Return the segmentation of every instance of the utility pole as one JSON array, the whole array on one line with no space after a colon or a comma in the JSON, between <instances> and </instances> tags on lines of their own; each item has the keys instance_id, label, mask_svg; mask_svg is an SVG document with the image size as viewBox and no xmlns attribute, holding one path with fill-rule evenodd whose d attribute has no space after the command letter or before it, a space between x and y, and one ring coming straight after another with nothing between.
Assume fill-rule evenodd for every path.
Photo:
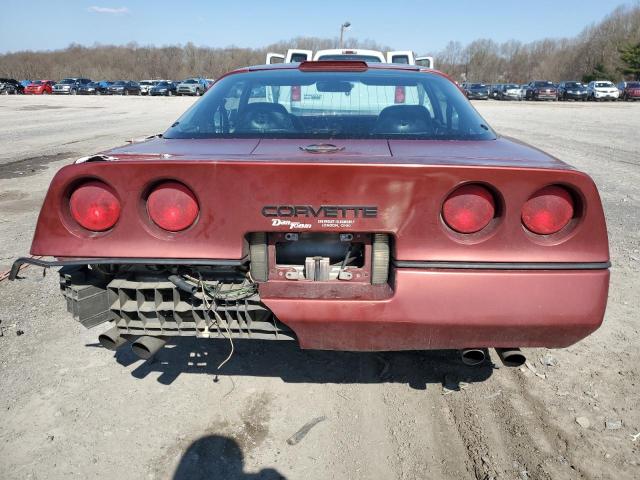
<instances>
[{"instance_id":1,"label":"utility pole","mask_svg":"<svg viewBox=\"0 0 640 480\"><path fill-rule=\"evenodd\" d=\"M342 49L343 47L343 45L344 31L350 27L351 25L349 21L345 21L341 26L340 33L340 39L339 48Z\"/></svg>"}]
</instances>

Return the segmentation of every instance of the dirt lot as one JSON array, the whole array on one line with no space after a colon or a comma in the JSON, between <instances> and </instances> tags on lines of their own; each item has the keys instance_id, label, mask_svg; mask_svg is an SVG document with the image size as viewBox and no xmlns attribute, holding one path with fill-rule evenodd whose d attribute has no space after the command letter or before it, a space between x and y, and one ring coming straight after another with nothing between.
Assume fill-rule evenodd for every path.
<instances>
[{"instance_id":1,"label":"dirt lot","mask_svg":"<svg viewBox=\"0 0 640 480\"><path fill-rule=\"evenodd\" d=\"M195 340L164 350L153 364L137 360L126 349L115 354L99 347L96 340L100 329L85 330L66 314L53 270L43 278L41 268L27 268L24 280L0 284L0 479L172 478L405 479L625 479L640 478L640 353L637 322L640 300L640 104L547 104L479 102L477 108L500 133L525 140L590 173L599 186L607 215L613 266L609 306L603 328L583 342L565 350L526 350L532 368L506 369L496 364L478 368L461 367L455 352L419 352L363 354L300 351L293 343L236 343L236 354L217 377L216 366L229 353L226 342ZM137 136L160 132L192 102L191 98L31 97L0 97L0 269L6 269L14 257L27 253L39 207L53 173L70 160ZM310 420L325 416L296 446L286 440ZM443 380L461 389L443 390Z\"/></svg>"}]
</instances>

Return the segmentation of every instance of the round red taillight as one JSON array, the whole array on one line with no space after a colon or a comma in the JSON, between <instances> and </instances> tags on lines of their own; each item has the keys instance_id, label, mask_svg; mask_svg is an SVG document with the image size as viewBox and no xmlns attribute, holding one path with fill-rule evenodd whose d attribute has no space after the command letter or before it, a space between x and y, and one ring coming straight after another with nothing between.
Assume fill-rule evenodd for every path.
<instances>
[{"instance_id":1,"label":"round red taillight","mask_svg":"<svg viewBox=\"0 0 640 480\"><path fill-rule=\"evenodd\" d=\"M468 234L478 232L487 226L493 218L495 214L495 202L492 193L486 188L480 185L468 184L457 189L448 196L443 205L442 214L443 219L448 226L453 230L460 233Z\"/></svg>"},{"instance_id":2,"label":"round red taillight","mask_svg":"<svg viewBox=\"0 0 640 480\"><path fill-rule=\"evenodd\" d=\"M149 215L153 222L161 228L168 231L175 232L183 230L192 225L198 216L199 208L195 195L185 186L176 182L166 182L155 187L148 197L147 202L147 210Z\"/></svg>"},{"instance_id":3,"label":"round red taillight","mask_svg":"<svg viewBox=\"0 0 640 480\"><path fill-rule=\"evenodd\" d=\"M90 181L83 184L72 192L69 202L71 215L75 221L83 227L88 230L100 232L105 231L113 227L119 218L121 209L119 200L109 186L99 181Z\"/></svg>"},{"instance_id":4,"label":"round red taillight","mask_svg":"<svg viewBox=\"0 0 640 480\"><path fill-rule=\"evenodd\" d=\"M547 235L555 233L563 229L569 222L574 214L574 202L570 193L565 189L559 186L547 186L536 192L524 205L522 209L522 221L525 227L531 232L542 235Z\"/></svg>"}]
</instances>

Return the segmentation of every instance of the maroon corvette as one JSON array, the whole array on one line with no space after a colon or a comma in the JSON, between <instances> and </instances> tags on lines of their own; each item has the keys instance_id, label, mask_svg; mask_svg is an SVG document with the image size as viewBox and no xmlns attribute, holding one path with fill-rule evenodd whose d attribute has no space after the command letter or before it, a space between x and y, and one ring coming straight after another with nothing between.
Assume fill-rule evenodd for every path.
<instances>
[{"instance_id":1,"label":"maroon corvette","mask_svg":"<svg viewBox=\"0 0 640 480\"><path fill-rule=\"evenodd\" d=\"M101 344L114 350L129 342L140 357L151 358L171 336L296 339L302 348L361 351L424 349L462 349L465 361L483 360L484 348L495 347L506 365L522 359L517 347L565 347L580 340L600 327L606 307L610 266L605 218L597 189L589 176L530 146L495 134L452 81L441 73L416 67L344 61L260 66L237 70L225 76L162 135L82 159L61 169L53 179L38 220L30 254L54 259L21 258L13 265L13 279L23 263L60 267L61 287L71 314L88 328L108 322L112 327L100 336Z\"/></svg>"}]
</instances>

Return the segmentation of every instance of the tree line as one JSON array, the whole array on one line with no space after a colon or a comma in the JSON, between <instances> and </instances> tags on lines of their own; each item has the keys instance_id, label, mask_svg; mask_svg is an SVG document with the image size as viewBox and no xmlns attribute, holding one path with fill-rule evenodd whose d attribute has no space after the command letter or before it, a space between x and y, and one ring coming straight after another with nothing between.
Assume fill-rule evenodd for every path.
<instances>
[{"instance_id":1,"label":"tree line","mask_svg":"<svg viewBox=\"0 0 640 480\"><path fill-rule=\"evenodd\" d=\"M417 53L434 55L436 67L460 81L475 81L489 83L513 82L522 83L534 79L558 81L571 79L587 81L596 78L617 81L623 78L640 77L640 4L618 7L600 22L590 25L574 38L547 39L526 43L515 40L499 43L489 39L478 39L466 45L451 40L441 52L418 51ZM0 55L0 77L10 77L18 79L57 79L79 76L101 80L136 79L181 79L192 76L215 78L230 70L243 66L264 63L267 51L284 52L289 48L300 48L314 50L337 47L338 38L297 37L260 48L243 48L237 47L213 48L191 44L167 46L141 46L135 43L119 46L97 44L90 47L74 44L65 49L52 51L23 51ZM346 48L367 48L385 51L393 49L372 40L349 38L345 42Z\"/></svg>"},{"instance_id":2,"label":"tree line","mask_svg":"<svg viewBox=\"0 0 640 480\"><path fill-rule=\"evenodd\" d=\"M628 76L639 79L640 69L638 51L640 47L640 5L619 6L600 22L587 27L575 38L547 39L526 43L513 40L499 44L490 39L478 39L465 46L458 42L449 42L444 49L435 56L436 68L443 70L457 80L491 83L502 83L507 82L522 83L535 79L556 81L606 79L616 82Z\"/></svg>"}]
</instances>

